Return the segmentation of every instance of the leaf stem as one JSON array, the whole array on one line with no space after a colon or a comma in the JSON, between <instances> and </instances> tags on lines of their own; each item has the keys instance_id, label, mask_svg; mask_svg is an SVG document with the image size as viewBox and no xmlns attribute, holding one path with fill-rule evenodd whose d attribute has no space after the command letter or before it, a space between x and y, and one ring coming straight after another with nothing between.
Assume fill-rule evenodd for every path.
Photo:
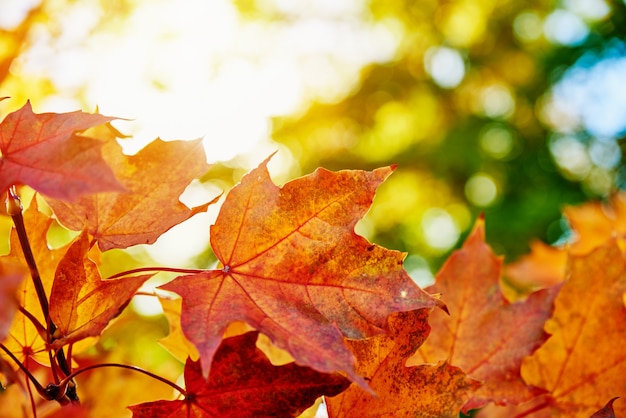
<instances>
[{"instance_id":1,"label":"leaf stem","mask_svg":"<svg viewBox=\"0 0 626 418\"><path fill-rule=\"evenodd\" d=\"M53 343L53 335L57 328L50 316L49 309L49 304L37 265L32 250L26 229L23 216L23 206L14 185L8 190L6 199L7 212L11 217L15 226L25 260L29 268L30 273L46 324L43 338L47 344ZM20 307L20 312L26 316L40 332L43 325L27 310ZM57 353L57 357L61 363L61 367L65 374L69 374L69 370L67 371L63 370L63 365L67 364L63 350L61 348ZM52 371L55 381L58 379L50 351L49 353ZM47 395L40 391L41 385L38 384L37 390L43 397ZM18 362L24 371L26 369Z\"/></svg>"},{"instance_id":2,"label":"leaf stem","mask_svg":"<svg viewBox=\"0 0 626 418\"><path fill-rule=\"evenodd\" d=\"M187 397L187 391L175 383L169 380L139 367L130 365L115 363L103 363L91 365L86 367L75 371L62 380L59 384L60 387L62 387L81 373L94 369L108 367L114 367L123 368L135 371L146 375L150 377L168 385L179 392L184 396Z\"/></svg>"},{"instance_id":3,"label":"leaf stem","mask_svg":"<svg viewBox=\"0 0 626 418\"><path fill-rule=\"evenodd\" d=\"M31 407L31 410L33 414L33 418L37 418L37 411L35 401L30 384L29 378L27 377L25 382L29 396L30 403Z\"/></svg>"},{"instance_id":4,"label":"leaf stem","mask_svg":"<svg viewBox=\"0 0 626 418\"><path fill-rule=\"evenodd\" d=\"M11 217L15 226L23 253L30 272L38 299L45 319L48 332L46 342L50 343L50 335L55 331L55 327L50 319L49 312L49 306L45 291L30 244L22 215L23 207L13 185L8 191L7 196L7 212Z\"/></svg>"},{"instance_id":5,"label":"leaf stem","mask_svg":"<svg viewBox=\"0 0 626 418\"><path fill-rule=\"evenodd\" d=\"M167 267L143 267L121 272L115 274L104 280L114 279L137 273L157 271L158 272L170 272L188 274L196 274L205 272L208 270L198 269L172 268Z\"/></svg>"},{"instance_id":6,"label":"leaf stem","mask_svg":"<svg viewBox=\"0 0 626 418\"><path fill-rule=\"evenodd\" d=\"M36 329L40 336L44 341L47 339L46 336L47 330L34 315L27 310L22 306L18 306L18 308L19 312L23 314L31 323Z\"/></svg>"}]
</instances>

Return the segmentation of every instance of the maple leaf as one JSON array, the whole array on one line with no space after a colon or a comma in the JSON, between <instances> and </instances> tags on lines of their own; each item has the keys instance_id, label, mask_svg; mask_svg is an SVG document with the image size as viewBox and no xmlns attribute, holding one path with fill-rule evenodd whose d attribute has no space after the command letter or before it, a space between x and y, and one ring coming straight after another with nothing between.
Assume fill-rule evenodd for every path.
<instances>
[{"instance_id":1,"label":"maple leaf","mask_svg":"<svg viewBox=\"0 0 626 418\"><path fill-rule=\"evenodd\" d=\"M101 280L97 265L89 259L89 236L85 230L79 237L73 242L60 262L57 269L50 296L50 316L57 327L51 347L58 348L85 338L99 335L111 319L119 315L138 289L152 274L109 280Z\"/></svg>"},{"instance_id":2,"label":"maple leaf","mask_svg":"<svg viewBox=\"0 0 626 418\"><path fill-rule=\"evenodd\" d=\"M330 418L386 416L401 417L458 417L460 409L469 398L469 394L481 386L480 382L467 377L460 369L443 362L437 365L423 365L406 367L405 362L425 340L430 330L428 322L429 309L418 310L393 314L389 317L389 334L375 336L365 340L349 340L348 344L357 357L357 373L368 377L368 384L379 396L375 397L354 385L335 397L325 399Z\"/></svg>"},{"instance_id":3,"label":"maple leaf","mask_svg":"<svg viewBox=\"0 0 626 418\"><path fill-rule=\"evenodd\" d=\"M509 303L503 296L499 282L502 260L494 254L485 242L484 221L481 217L476 223L473 230L461 249L453 253L436 276L436 283L426 290L443 294L451 316L442 315L436 310L429 319L433 330L429 338L407 365L419 363L446 360L451 364L459 367L470 376L484 382L464 407L463 411L483 406L491 401L499 404L520 403L537 394L524 383L520 375L520 369L523 358L529 355L547 339L548 335L543 329L544 322L550 317L554 298L558 291L558 287L537 291L523 301Z\"/></svg>"},{"instance_id":4,"label":"maple leaf","mask_svg":"<svg viewBox=\"0 0 626 418\"><path fill-rule=\"evenodd\" d=\"M76 135L75 133L114 119L103 115L84 113L80 111L59 114L51 113L35 114L32 109L29 101L22 108L6 116L0 125L0 190L5 190L13 185L24 184L48 196L71 201L80 195L108 190L124 190L100 155L101 141Z\"/></svg>"},{"instance_id":5,"label":"maple leaf","mask_svg":"<svg viewBox=\"0 0 626 418\"><path fill-rule=\"evenodd\" d=\"M505 266L504 275L517 287L524 288L549 287L563 281L565 276L565 272L567 253L561 248L550 246L537 240L530 243L530 254L523 256L518 260Z\"/></svg>"},{"instance_id":6,"label":"maple leaf","mask_svg":"<svg viewBox=\"0 0 626 418\"><path fill-rule=\"evenodd\" d=\"M615 400L619 399L620 398L616 397L612 399L605 405L605 406L593 414L590 418L616 418L615 412L614 411L613 404Z\"/></svg>"},{"instance_id":7,"label":"maple leaf","mask_svg":"<svg viewBox=\"0 0 626 418\"><path fill-rule=\"evenodd\" d=\"M552 416L587 417L603 406L607 400L626 391L626 352L619 348L626 345L626 311L623 297L626 290L626 260L615 241L610 241L586 255L570 255L567 278L556 300L553 317L545 324L545 330L553 336L531 356L524 360L521 371L523 377L527 383L548 390L547 408ZM626 415L626 405L618 403L617 416Z\"/></svg>"},{"instance_id":8,"label":"maple leaf","mask_svg":"<svg viewBox=\"0 0 626 418\"><path fill-rule=\"evenodd\" d=\"M196 214L205 211L209 205L216 202L217 198L212 201L191 209L180 202L178 198L192 179L200 177L208 168L201 140L165 142L157 139L132 156L123 156L120 146L113 142L106 144L102 151L106 159L120 181L128 192L105 192L81 197L73 202L51 199L46 199L61 224L70 229L81 231L86 224L90 234L98 241L99 248L104 251L114 248L124 248L138 244L151 244L167 230Z\"/></svg>"},{"instance_id":9,"label":"maple leaf","mask_svg":"<svg viewBox=\"0 0 626 418\"><path fill-rule=\"evenodd\" d=\"M116 367L107 367L85 373L76 378L80 397L80 402L88 411L88 418L130 418L133 414L126 408L129 405L153 401L157 399L169 399L172 395L173 391L170 386L162 384L143 374L128 369ZM102 363L132 363L131 357L142 357L149 363L159 360L151 358L151 353L145 351L145 345L131 338L127 338L114 331L120 339L116 338L110 339L111 335L101 338L115 341L115 346L110 350L103 349L100 343L96 345L97 350L91 350L87 353L74 357L80 369ZM158 370L160 376L170 380L175 380L179 375L178 367L168 360L162 359L165 364L163 369L156 367L151 368L152 373ZM144 330L140 327L134 330L138 334ZM171 368L171 372L164 371ZM121 322L126 321L120 317ZM115 325L120 324L117 320ZM112 328L108 327L106 332Z\"/></svg>"},{"instance_id":10,"label":"maple leaf","mask_svg":"<svg viewBox=\"0 0 626 418\"><path fill-rule=\"evenodd\" d=\"M604 244L609 238L616 237L623 238L626 234L626 223L624 220L626 213L626 193L623 192L613 195L607 204L600 202L589 202L582 205L566 207L564 213L574 233L574 237L573 241L570 245L569 251L575 254L586 254L595 248Z\"/></svg>"},{"instance_id":11,"label":"maple leaf","mask_svg":"<svg viewBox=\"0 0 626 418\"><path fill-rule=\"evenodd\" d=\"M188 357L195 361L200 357L195 346L185 337L180 325L180 316L182 301L180 298L172 299L159 298L164 314L167 319L170 326L170 333L166 336L158 341L163 346L175 357L183 363Z\"/></svg>"},{"instance_id":12,"label":"maple leaf","mask_svg":"<svg viewBox=\"0 0 626 418\"><path fill-rule=\"evenodd\" d=\"M18 287L26 275L25 269L19 264L14 264L0 259L0 306L2 307L0 310L0 341L4 340L7 336L15 313L18 307L18 303L16 293Z\"/></svg>"},{"instance_id":13,"label":"maple leaf","mask_svg":"<svg viewBox=\"0 0 626 418\"><path fill-rule=\"evenodd\" d=\"M604 244L606 240L612 237L623 239L626 235L626 193L620 192L612 196L608 205L601 202L590 202L577 206L569 206L564 209L564 215L567 219L572 230L572 240L565 245L553 247L537 241L531 243L531 252L506 267L505 275L518 287L545 287L563 280L568 253L575 254L585 254L597 247Z\"/></svg>"},{"instance_id":14,"label":"maple leaf","mask_svg":"<svg viewBox=\"0 0 626 418\"><path fill-rule=\"evenodd\" d=\"M334 396L347 388L351 383L340 374L325 374L292 363L282 366L274 366L255 345L259 332L249 332L242 335L224 339L215 355L208 381L204 379L200 363L187 359L184 374L187 394L184 400L152 402L129 407L136 418L162 416L212 417L221 416L254 417L262 416L275 417L291 417L296 416L313 404L320 395Z\"/></svg>"},{"instance_id":15,"label":"maple leaf","mask_svg":"<svg viewBox=\"0 0 626 418\"><path fill-rule=\"evenodd\" d=\"M321 372L345 371L351 379L366 387L365 383L354 371L354 358L343 342L343 335L353 338L361 338L384 332L387 316L392 312L444 305L417 287L402 267L403 254L374 245L354 232L354 226L369 208L378 185L392 172L391 168L378 169L371 172L355 171L330 172L320 168L312 174L287 183L281 189L273 184L266 169L267 160L242 179L241 183L230 191L210 232L212 248L224 268L180 277L160 288L180 294L183 299L181 322L184 333L197 347L204 366L207 371L225 328L233 321L244 321L265 334L279 347L289 351L297 363L309 366Z\"/></svg>"}]
</instances>

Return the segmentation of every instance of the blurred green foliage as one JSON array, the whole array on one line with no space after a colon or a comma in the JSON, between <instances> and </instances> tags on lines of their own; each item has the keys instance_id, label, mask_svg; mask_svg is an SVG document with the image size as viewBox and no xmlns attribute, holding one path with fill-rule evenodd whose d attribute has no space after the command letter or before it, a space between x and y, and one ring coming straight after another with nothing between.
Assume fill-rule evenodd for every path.
<instances>
[{"instance_id":1,"label":"blurred green foliage","mask_svg":"<svg viewBox=\"0 0 626 418\"><path fill-rule=\"evenodd\" d=\"M573 175L557 163L549 142L555 135L565 133L589 137L584 125L563 126L551 106L550 90L579 59L591 51L600 51L613 39L626 39L626 8L624 2L582 1L443 1L373 0L368 3L372 21L394 26L401 39L395 60L363 69L359 89L335 103L316 103L303 114L274 120L273 138L293 150L305 174L320 165L331 169L356 168L368 169L385 164L398 164L397 172L382 186L367 222L373 241L421 256L436 269L480 213L485 213L488 241L510 260L526 252L533 237L555 243L568 229L561 217L562 206L609 195L617 187L620 164L600 168L588 163L582 175ZM279 20L291 18L272 8L254 9L255 2L246 1L244 9L250 18ZM567 27L557 25L563 16L576 19L587 32L579 39L563 39ZM455 227L461 236L455 240ZM439 53L439 64L432 62Z\"/></svg>"}]
</instances>

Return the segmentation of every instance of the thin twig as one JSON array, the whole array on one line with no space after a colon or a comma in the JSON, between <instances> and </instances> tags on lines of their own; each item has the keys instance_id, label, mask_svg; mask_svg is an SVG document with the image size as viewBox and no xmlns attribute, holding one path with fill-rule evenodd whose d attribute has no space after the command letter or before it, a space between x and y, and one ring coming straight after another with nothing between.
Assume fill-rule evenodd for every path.
<instances>
[{"instance_id":1,"label":"thin twig","mask_svg":"<svg viewBox=\"0 0 626 418\"><path fill-rule=\"evenodd\" d=\"M153 373L143 369L136 366L114 363L103 363L91 365L86 367L75 371L69 375L59 383L60 388L61 387L66 384L80 374L87 371L98 368L110 367L114 367L123 368L135 371L146 375L150 377L168 385L173 388L186 397L187 393L185 389L167 379L157 375Z\"/></svg>"},{"instance_id":2,"label":"thin twig","mask_svg":"<svg viewBox=\"0 0 626 418\"><path fill-rule=\"evenodd\" d=\"M36 317L22 306L20 305L18 308L19 312L23 314L26 318L28 318L31 323L36 329L42 339L47 340L46 336L47 330Z\"/></svg>"},{"instance_id":3,"label":"thin twig","mask_svg":"<svg viewBox=\"0 0 626 418\"><path fill-rule=\"evenodd\" d=\"M202 273L208 270L198 269L172 268L166 267L142 267L144 268L139 268L121 272L115 274L107 278L106 280L114 279L138 273L147 272L170 272L186 274L197 274Z\"/></svg>"},{"instance_id":4,"label":"thin twig","mask_svg":"<svg viewBox=\"0 0 626 418\"><path fill-rule=\"evenodd\" d=\"M37 418L37 411L35 402L31 387L30 385L30 381L28 377L25 377L25 382L29 396L31 407L31 409L33 414L33 418Z\"/></svg>"},{"instance_id":5,"label":"thin twig","mask_svg":"<svg viewBox=\"0 0 626 418\"><path fill-rule=\"evenodd\" d=\"M48 332L48 337L45 341L49 343L50 335L55 331L55 327L50 319L49 312L49 306L43 283L41 279L27 234L22 213L23 207L14 187L8 190L7 199L7 212L11 217L15 226L19 241L27 264L29 268L37 296L45 319Z\"/></svg>"}]
</instances>

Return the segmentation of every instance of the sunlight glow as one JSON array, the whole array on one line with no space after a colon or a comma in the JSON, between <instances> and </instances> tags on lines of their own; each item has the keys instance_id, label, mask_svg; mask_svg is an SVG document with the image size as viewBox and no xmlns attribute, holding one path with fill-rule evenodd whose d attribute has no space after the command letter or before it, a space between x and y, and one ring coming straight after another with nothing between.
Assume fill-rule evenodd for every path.
<instances>
[{"instance_id":1,"label":"sunlight glow","mask_svg":"<svg viewBox=\"0 0 626 418\"><path fill-rule=\"evenodd\" d=\"M55 89L33 104L35 112L64 112L79 109L120 117L113 125L131 138L121 140L125 153L133 154L157 137L167 140L203 138L208 162L224 162L243 171L253 168L275 151L279 151L270 162L271 174L279 175L294 164L294 158L287 148L271 141L272 118L301 112L313 101L332 103L341 99L359 87L362 67L375 62L387 62L393 58L400 40L394 26L384 21L374 22L365 3L355 1L268 1L261 4L287 15L288 19L246 19L230 0L128 0L124 5L93 0L79 2L45 3L50 22L38 22L32 31L29 46L12 65L11 72L23 80L50 79ZM215 219L219 205L211 205L208 214L200 214L167 232L146 251L162 263L184 265L200 252L207 248L209 226ZM0 25L7 27L19 22L37 1L1 1ZM185 199L192 195L209 200L222 192L203 185L190 190ZM23 92L6 89L0 96L23 97Z\"/></svg>"},{"instance_id":2,"label":"sunlight glow","mask_svg":"<svg viewBox=\"0 0 626 418\"><path fill-rule=\"evenodd\" d=\"M28 11L40 3L40 0L20 0L20 2L12 0L0 0L0 10L3 10L0 14L0 28L7 30L11 30L19 25L26 15Z\"/></svg>"},{"instance_id":3,"label":"sunlight glow","mask_svg":"<svg viewBox=\"0 0 626 418\"><path fill-rule=\"evenodd\" d=\"M254 165L266 157L264 143L270 143L271 117L293 113L305 108L311 100L334 102L358 87L360 68L372 62L386 62L394 56L398 40L385 24L370 22L364 5L354 1L339 5L332 2L275 2L274 7L286 9L294 19L278 21L249 21L240 16L233 3L226 0L187 0L184 4L171 0L136 0L126 16L118 18L99 1L87 0L67 7L58 16L60 37L52 38L44 31L38 31L33 46L15 65L14 71L25 77L49 76L59 89L44 102L36 105L37 111L65 111L98 106L100 113L133 119L115 122L117 127L134 138L124 141L125 150L132 153L157 137L165 139L193 139L204 136L209 162L224 161L243 154L255 154Z\"/></svg>"}]
</instances>

